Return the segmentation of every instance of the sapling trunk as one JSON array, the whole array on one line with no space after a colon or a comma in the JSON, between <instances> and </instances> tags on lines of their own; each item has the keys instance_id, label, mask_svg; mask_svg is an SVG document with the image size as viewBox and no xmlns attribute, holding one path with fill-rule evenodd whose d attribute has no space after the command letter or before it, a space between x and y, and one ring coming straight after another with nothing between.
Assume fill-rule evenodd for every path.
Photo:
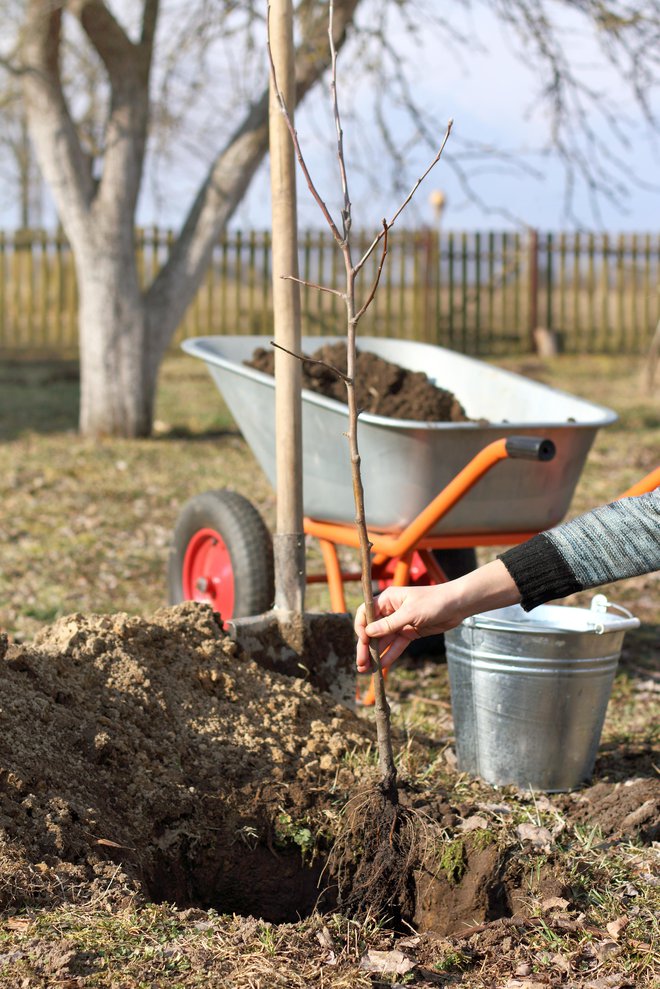
<instances>
[{"instance_id":1,"label":"sapling trunk","mask_svg":"<svg viewBox=\"0 0 660 989\"><path fill-rule=\"evenodd\" d=\"M356 322L354 308L354 278L350 261L350 249L348 243L345 248L348 269L347 276L347 375L345 381L349 414L348 436L355 510L355 523L359 537L362 593L368 622L375 620L375 607L371 569L371 546L367 528L358 439L358 414L355 391L355 378L357 350L356 343ZM375 700L374 705L381 787L393 802L397 803L396 772L391 733L390 710L386 695L385 684L380 659L378 640L371 639L370 652L372 662Z\"/></svg>"},{"instance_id":2,"label":"sapling trunk","mask_svg":"<svg viewBox=\"0 0 660 989\"><path fill-rule=\"evenodd\" d=\"M349 195L336 83L336 52L333 28L333 4L330 0L328 33L331 56L331 92L337 142L337 155L343 195L340 225L335 222L312 179L301 151L299 140L278 82L269 39L268 50L274 90L291 137L297 159L310 191L321 211L343 256L346 279L344 292L319 285L310 286L339 296L344 300L346 311L347 370L345 374L336 368L330 368L343 379L346 387L349 416L348 436L355 510L355 523L359 538L362 590L368 623L375 619L375 607L371 571L371 546L367 527L358 442L358 410L355 395L357 325L375 297L387 252L388 231L405 208L424 179L439 160L451 130L450 121L439 151L389 221L382 220L382 229L359 260L354 263L351 248L352 207ZM380 787L384 797L394 806L398 803L396 780L397 776L393 750L389 707L377 640L372 640L370 647L374 685L374 706L381 782ZM380 244L381 256L376 276L363 304L358 308L356 301L356 279L368 259ZM292 275L286 276L305 285L311 284Z\"/></svg>"}]
</instances>

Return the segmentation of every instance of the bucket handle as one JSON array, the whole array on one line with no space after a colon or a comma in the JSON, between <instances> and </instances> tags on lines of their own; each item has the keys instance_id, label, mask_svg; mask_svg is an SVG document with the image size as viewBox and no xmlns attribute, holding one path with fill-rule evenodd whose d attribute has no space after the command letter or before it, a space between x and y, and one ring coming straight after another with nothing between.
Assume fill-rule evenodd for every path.
<instances>
[{"instance_id":1,"label":"bucket handle","mask_svg":"<svg viewBox=\"0 0 660 989\"><path fill-rule=\"evenodd\" d=\"M598 594L593 597L589 611L593 612L595 617L599 614L606 614L609 609L617 612L626 617L618 622L616 631L626 631L638 628L641 622L626 608L622 605L609 601L604 594ZM498 629L502 631L507 631L513 629L520 629L521 625L519 621L499 617L487 624L490 629ZM588 629L599 635L604 634L606 630L604 623L596 621L586 623ZM480 627L480 616L476 615L465 618L462 624L467 627ZM558 626L553 626L553 631L575 632L574 628L562 628Z\"/></svg>"},{"instance_id":2,"label":"bucket handle","mask_svg":"<svg viewBox=\"0 0 660 989\"><path fill-rule=\"evenodd\" d=\"M627 620L620 622L617 630L624 631L638 628L641 622L624 606L614 602L609 601L605 594L598 594L593 597L591 604L590 610L596 613L606 613L610 610L617 612L625 617ZM604 625L596 622L593 627L594 631L598 634L603 634L605 630Z\"/></svg>"},{"instance_id":3,"label":"bucket handle","mask_svg":"<svg viewBox=\"0 0 660 989\"><path fill-rule=\"evenodd\" d=\"M476 615L465 618L462 624L467 627L485 627L491 630L509 631L512 630L522 630L528 632L542 632L547 631L539 624L530 624L528 628L525 627L525 623L518 620L512 619L500 618L489 620L485 625L481 620L481 615ZM552 625L552 632L571 632L576 630L569 627L564 628L563 626ZM589 623L589 628L593 628L599 632L604 632L604 627L599 625L593 626Z\"/></svg>"}]
</instances>

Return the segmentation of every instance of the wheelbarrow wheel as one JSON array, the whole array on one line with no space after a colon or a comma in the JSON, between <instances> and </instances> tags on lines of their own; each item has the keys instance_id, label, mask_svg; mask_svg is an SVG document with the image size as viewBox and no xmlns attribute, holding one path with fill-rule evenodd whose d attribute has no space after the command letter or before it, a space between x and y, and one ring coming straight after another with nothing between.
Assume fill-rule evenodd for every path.
<instances>
[{"instance_id":1,"label":"wheelbarrow wheel","mask_svg":"<svg viewBox=\"0 0 660 989\"><path fill-rule=\"evenodd\" d=\"M194 496L182 508L175 527L168 565L169 598L172 605L187 600L209 603L225 619L261 614L272 607L274 596L274 571L272 541L268 530L260 514L250 501L235 492L224 490L213 490Z\"/></svg>"}]
</instances>

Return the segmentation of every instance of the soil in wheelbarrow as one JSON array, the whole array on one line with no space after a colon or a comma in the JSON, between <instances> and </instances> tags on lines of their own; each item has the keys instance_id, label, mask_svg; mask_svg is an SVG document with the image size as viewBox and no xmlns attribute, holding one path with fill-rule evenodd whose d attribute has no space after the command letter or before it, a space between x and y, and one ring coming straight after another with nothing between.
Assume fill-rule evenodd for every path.
<instances>
[{"instance_id":1,"label":"soil in wheelbarrow","mask_svg":"<svg viewBox=\"0 0 660 989\"><path fill-rule=\"evenodd\" d=\"M375 354L358 349L355 379L357 404L361 411L386 417L427 422L450 421L455 422L470 421L458 399L452 392L434 384L425 373L412 371L390 362ZM324 345L309 355L311 361L304 361L302 368L303 387L342 402L346 402L346 390L342 378L333 371L332 366L345 374L347 369L346 346L343 342ZM258 347L247 365L270 375L274 374L274 351Z\"/></svg>"},{"instance_id":2,"label":"soil in wheelbarrow","mask_svg":"<svg viewBox=\"0 0 660 989\"><path fill-rule=\"evenodd\" d=\"M11 911L103 902L105 909L123 909L154 901L264 918L271 922L297 921L317 907L336 910L338 861L348 882L366 832L346 832L358 817L363 793L374 775L372 715L340 706L302 680L262 669L226 635L211 608L189 602L142 619L125 615L74 615L60 619L27 645L0 640L0 908ZM578 794L549 797L503 794L479 784L471 787L440 757L447 745L397 737L396 746L419 770L402 772L401 800L411 821L421 823L407 863L409 903L393 905L390 918L447 936L500 919L533 917L544 899L565 913L583 909L580 879L571 877L576 851L561 859L560 845L575 843L570 828L599 829L602 839L646 846L660 839L660 782L653 775L651 752L626 765L627 779L606 775ZM342 854L328 857L338 837Z\"/></svg>"}]
</instances>

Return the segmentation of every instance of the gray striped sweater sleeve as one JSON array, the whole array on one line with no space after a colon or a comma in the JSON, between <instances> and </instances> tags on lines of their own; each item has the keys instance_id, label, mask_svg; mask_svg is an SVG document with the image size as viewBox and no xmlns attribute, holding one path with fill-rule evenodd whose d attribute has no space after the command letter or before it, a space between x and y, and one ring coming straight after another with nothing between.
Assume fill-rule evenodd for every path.
<instances>
[{"instance_id":1,"label":"gray striped sweater sleeve","mask_svg":"<svg viewBox=\"0 0 660 989\"><path fill-rule=\"evenodd\" d=\"M581 590L660 569L660 487L651 492L632 498L623 499L593 510L508 550L499 557L508 569L522 595L521 604L525 610Z\"/></svg>"}]
</instances>

